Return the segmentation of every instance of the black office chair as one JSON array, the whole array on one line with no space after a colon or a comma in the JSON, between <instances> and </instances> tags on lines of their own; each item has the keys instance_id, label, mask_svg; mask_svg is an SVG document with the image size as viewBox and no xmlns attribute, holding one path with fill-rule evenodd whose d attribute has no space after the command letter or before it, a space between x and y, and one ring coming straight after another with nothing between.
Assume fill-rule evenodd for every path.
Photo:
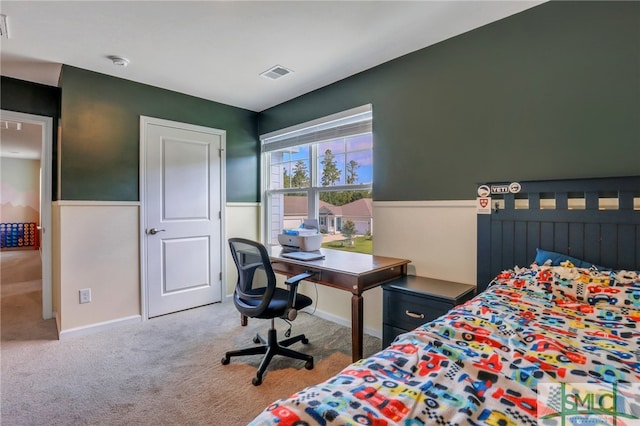
<instances>
[{"instance_id":1,"label":"black office chair","mask_svg":"<svg viewBox=\"0 0 640 426\"><path fill-rule=\"evenodd\" d=\"M252 382L256 386L261 385L263 375L274 355L282 355L306 361L305 368L309 370L313 369L313 357L293 350L286 347L300 340L304 344L308 344L308 340L303 334L278 342L275 326L275 318L282 318L292 322L295 318L297 311L312 304L312 300L308 297L297 293L297 287L299 282L312 276L314 273L305 273L297 275L286 280L289 290L276 286L276 278L266 248L258 242L241 238L230 238L229 242L231 253L238 271L238 279L234 294L234 303L239 312L248 317L254 318L271 319L271 325L266 342L259 334L253 339L254 343L262 343L263 345L227 352L221 361L223 365L229 364L231 357L238 356L261 354L265 355ZM284 335L289 338L291 329L290 327Z\"/></svg>"}]
</instances>

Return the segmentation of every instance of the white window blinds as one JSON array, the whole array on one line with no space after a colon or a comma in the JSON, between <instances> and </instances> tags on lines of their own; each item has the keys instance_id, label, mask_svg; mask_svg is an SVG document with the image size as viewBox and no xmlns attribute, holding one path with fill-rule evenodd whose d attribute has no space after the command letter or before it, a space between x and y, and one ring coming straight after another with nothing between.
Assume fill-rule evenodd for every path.
<instances>
[{"instance_id":1,"label":"white window blinds","mask_svg":"<svg viewBox=\"0 0 640 426\"><path fill-rule=\"evenodd\" d=\"M262 143L262 152L274 151L294 146L302 145L351 136L372 132L372 116L371 105L369 104L294 126L283 129L260 136Z\"/></svg>"}]
</instances>

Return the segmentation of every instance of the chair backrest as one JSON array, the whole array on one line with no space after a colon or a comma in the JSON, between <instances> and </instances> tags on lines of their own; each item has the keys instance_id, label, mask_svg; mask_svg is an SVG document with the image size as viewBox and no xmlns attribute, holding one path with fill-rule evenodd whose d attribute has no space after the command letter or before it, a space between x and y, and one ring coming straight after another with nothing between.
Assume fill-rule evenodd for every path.
<instances>
[{"instance_id":1,"label":"chair backrest","mask_svg":"<svg viewBox=\"0 0 640 426\"><path fill-rule=\"evenodd\" d=\"M276 278L266 248L259 242L241 238L230 238L228 241L233 259L237 268L238 278L234 294L234 302L238 310L243 314L250 317L260 316L267 308L273 296L276 286Z\"/></svg>"}]
</instances>

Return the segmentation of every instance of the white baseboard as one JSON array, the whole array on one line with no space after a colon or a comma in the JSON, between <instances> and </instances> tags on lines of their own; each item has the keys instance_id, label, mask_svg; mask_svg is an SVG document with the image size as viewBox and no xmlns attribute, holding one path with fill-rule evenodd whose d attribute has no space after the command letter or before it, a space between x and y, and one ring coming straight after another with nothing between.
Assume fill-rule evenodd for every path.
<instances>
[{"instance_id":1,"label":"white baseboard","mask_svg":"<svg viewBox=\"0 0 640 426\"><path fill-rule=\"evenodd\" d=\"M142 315L135 315L132 316L90 325L81 327L74 328L67 330L60 331L58 326L58 334L60 340L64 339L93 333L125 325L142 322Z\"/></svg>"}]
</instances>

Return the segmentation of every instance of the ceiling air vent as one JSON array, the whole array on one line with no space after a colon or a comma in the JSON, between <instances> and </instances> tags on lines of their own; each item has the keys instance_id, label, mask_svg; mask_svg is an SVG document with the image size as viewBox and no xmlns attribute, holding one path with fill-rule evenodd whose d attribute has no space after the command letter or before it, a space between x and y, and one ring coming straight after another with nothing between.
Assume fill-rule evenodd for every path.
<instances>
[{"instance_id":1,"label":"ceiling air vent","mask_svg":"<svg viewBox=\"0 0 640 426\"><path fill-rule=\"evenodd\" d=\"M7 16L3 14L0 14L0 37L8 39L9 38L8 33L7 20Z\"/></svg>"},{"instance_id":2,"label":"ceiling air vent","mask_svg":"<svg viewBox=\"0 0 640 426\"><path fill-rule=\"evenodd\" d=\"M282 66L278 65L277 65L260 74L261 76L274 80L278 79L284 76L293 72L293 71Z\"/></svg>"}]
</instances>

